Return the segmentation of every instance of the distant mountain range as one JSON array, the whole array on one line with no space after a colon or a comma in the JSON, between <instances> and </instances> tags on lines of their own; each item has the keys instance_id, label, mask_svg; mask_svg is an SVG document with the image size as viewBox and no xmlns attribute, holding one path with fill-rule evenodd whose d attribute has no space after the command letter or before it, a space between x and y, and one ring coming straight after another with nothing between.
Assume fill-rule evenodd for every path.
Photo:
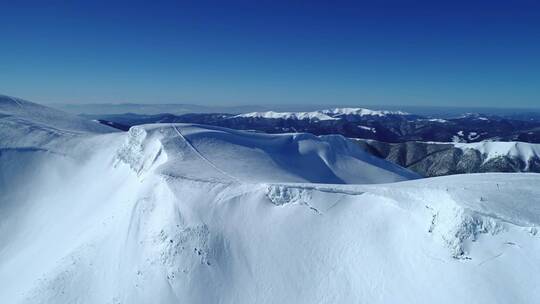
<instances>
[{"instance_id":1,"label":"distant mountain range","mask_svg":"<svg viewBox=\"0 0 540 304\"><path fill-rule=\"evenodd\" d=\"M532 115L521 114L517 116L511 113L507 116L487 115L472 113L450 118L445 118L434 116L426 116L397 111L378 111L359 108L338 108L326 110L307 112L252 112L241 114L219 113L206 113L177 115L171 114L157 114L153 115L137 114L83 115L86 117L120 129L126 129L134 125L153 123L170 123L177 122L213 125L242 130L252 130L269 133L306 132L318 135L338 134L351 138L372 139L385 142L396 143L412 141L445 142L478 142L487 140L496 141L518 141L534 143L540 143L540 117L536 118Z\"/></svg>"},{"instance_id":2,"label":"distant mountain range","mask_svg":"<svg viewBox=\"0 0 540 304\"><path fill-rule=\"evenodd\" d=\"M74 114L99 115L132 113L136 114L151 115L167 113L172 114L179 115L191 113L218 113L241 114L251 112L315 112L322 109L339 108L357 108L374 109L395 112L400 112L402 111L428 117L451 118L462 116L471 113L481 113L485 115L490 115L499 116L521 120L540 120L540 108L522 108L466 107L428 106L410 106L402 105L396 106L388 105L352 104L269 104L221 105L201 105L181 103L166 103L162 104L142 103L95 103L91 104L65 103L48 103L47 106Z\"/></svg>"}]
</instances>

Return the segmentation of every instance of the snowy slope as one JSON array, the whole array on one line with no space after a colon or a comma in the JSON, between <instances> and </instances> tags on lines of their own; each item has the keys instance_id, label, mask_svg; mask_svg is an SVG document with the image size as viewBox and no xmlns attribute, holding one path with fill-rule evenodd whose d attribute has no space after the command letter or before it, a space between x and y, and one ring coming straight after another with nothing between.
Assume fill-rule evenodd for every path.
<instances>
[{"instance_id":1,"label":"snowy slope","mask_svg":"<svg viewBox=\"0 0 540 304\"><path fill-rule=\"evenodd\" d=\"M540 144L536 144L520 142L505 142L486 141L471 143L453 143L455 147L465 150L478 150L481 154L486 156L485 161L503 156L519 159L525 163L529 163L529 160L536 158L540 158Z\"/></svg>"},{"instance_id":2,"label":"snowy slope","mask_svg":"<svg viewBox=\"0 0 540 304\"><path fill-rule=\"evenodd\" d=\"M410 180L414 175L359 152L340 136L316 137L303 134L263 135L188 124L135 126L129 133L89 134L74 137L63 134L44 144L55 153L16 149L0 152L0 299L2 303L393 303L534 303L540 295L536 282L540 279L540 174L481 174ZM10 136L2 129L3 139Z\"/></svg>"},{"instance_id":3,"label":"snowy slope","mask_svg":"<svg viewBox=\"0 0 540 304\"><path fill-rule=\"evenodd\" d=\"M24 122L36 126L42 126L50 128L55 128L61 131L71 132L100 133L112 132L116 130L97 123L92 121L82 119L76 116L68 114L64 112L50 108L34 103L17 98L3 95L0 95L0 120L3 124L6 121L13 121Z\"/></svg>"},{"instance_id":4,"label":"snowy slope","mask_svg":"<svg viewBox=\"0 0 540 304\"><path fill-rule=\"evenodd\" d=\"M34 103L17 98L3 95L0 95L0 149L12 149L16 148L31 149L47 149L53 145L56 140L64 141L74 138L87 136L93 134L100 134L114 132L119 130L88 120Z\"/></svg>"}]
</instances>

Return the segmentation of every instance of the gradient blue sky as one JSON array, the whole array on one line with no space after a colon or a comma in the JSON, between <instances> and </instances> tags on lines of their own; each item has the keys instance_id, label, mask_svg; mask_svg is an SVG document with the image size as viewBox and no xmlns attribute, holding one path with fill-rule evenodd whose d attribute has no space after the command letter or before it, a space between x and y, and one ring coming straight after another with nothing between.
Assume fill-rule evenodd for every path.
<instances>
[{"instance_id":1,"label":"gradient blue sky","mask_svg":"<svg viewBox=\"0 0 540 304\"><path fill-rule=\"evenodd\" d=\"M0 93L46 102L94 103L113 102L214 104L218 105L295 103L338 104L540 107L540 1L443 1L329 1L325 2L307 1L243 1L112 2L108 1L0 1Z\"/></svg>"}]
</instances>

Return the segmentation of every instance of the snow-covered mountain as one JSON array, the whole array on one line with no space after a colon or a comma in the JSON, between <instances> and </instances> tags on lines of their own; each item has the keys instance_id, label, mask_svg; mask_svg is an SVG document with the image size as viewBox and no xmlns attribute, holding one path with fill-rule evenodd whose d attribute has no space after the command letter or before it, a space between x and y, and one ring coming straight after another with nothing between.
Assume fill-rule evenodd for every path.
<instances>
[{"instance_id":1,"label":"snow-covered mountain","mask_svg":"<svg viewBox=\"0 0 540 304\"><path fill-rule=\"evenodd\" d=\"M372 140L355 139L359 146L367 152L373 155L387 160L418 173L423 176L438 176L452 174L488 172L535 172L540 173L540 144L536 144L520 142L497 142L487 141L472 143L447 143L425 142L388 143Z\"/></svg>"},{"instance_id":2,"label":"snow-covered mountain","mask_svg":"<svg viewBox=\"0 0 540 304\"><path fill-rule=\"evenodd\" d=\"M540 144L535 144L520 142L499 142L483 141L485 142L467 143L456 143L455 146L463 150L475 150L486 156L486 161L488 161L500 157L510 157L519 159L525 163L529 163L531 159L540 159Z\"/></svg>"},{"instance_id":3,"label":"snow-covered mountain","mask_svg":"<svg viewBox=\"0 0 540 304\"><path fill-rule=\"evenodd\" d=\"M487 303L534 303L540 294L536 283L540 277L540 191L538 174L479 174L423 179L386 161L375 159L341 136L318 137L304 134L267 135L192 124L158 124L133 127L127 132L43 133L26 119L14 120L8 110L0 122L19 126L30 139L39 131L40 141L15 141L10 139L12 129L0 129L0 294L2 303L179 303L449 303L464 302ZM42 123L51 129L58 119Z\"/></svg>"},{"instance_id":4,"label":"snow-covered mountain","mask_svg":"<svg viewBox=\"0 0 540 304\"><path fill-rule=\"evenodd\" d=\"M320 111L308 112L283 112L267 111L265 112L253 112L237 115L233 117L238 118L253 118L276 119L281 119L304 120L304 119L311 120L332 120L339 119L328 115Z\"/></svg>"},{"instance_id":5,"label":"snow-covered mountain","mask_svg":"<svg viewBox=\"0 0 540 304\"><path fill-rule=\"evenodd\" d=\"M389 111L373 110L361 108L335 108L326 110L307 112L277 112L273 111L259 112L254 112L236 115L235 118L254 118L273 119L296 120L311 120L315 121L344 119L344 118L352 116L362 117L367 116L373 116L380 117L392 115L409 115L408 113L397 111Z\"/></svg>"},{"instance_id":6,"label":"snow-covered mountain","mask_svg":"<svg viewBox=\"0 0 540 304\"><path fill-rule=\"evenodd\" d=\"M363 116L382 116L399 115L406 116L411 114L401 111L376 110L367 109L363 108L336 108L320 111L323 113L333 116L342 116L346 115Z\"/></svg>"}]
</instances>

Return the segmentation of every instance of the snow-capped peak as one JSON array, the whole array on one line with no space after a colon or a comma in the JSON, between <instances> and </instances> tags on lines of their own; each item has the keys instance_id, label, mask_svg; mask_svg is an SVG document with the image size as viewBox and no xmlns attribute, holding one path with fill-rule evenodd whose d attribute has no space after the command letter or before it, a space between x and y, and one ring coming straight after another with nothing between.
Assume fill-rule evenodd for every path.
<instances>
[{"instance_id":1,"label":"snow-capped peak","mask_svg":"<svg viewBox=\"0 0 540 304\"><path fill-rule=\"evenodd\" d=\"M408 115L408 113L400 111L373 110L369 109L361 108L336 108L320 111L323 113L331 116L344 115L367 116L376 116L397 115Z\"/></svg>"},{"instance_id":2,"label":"snow-capped peak","mask_svg":"<svg viewBox=\"0 0 540 304\"><path fill-rule=\"evenodd\" d=\"M336 108L332 109L329 109L317 111L305 112L279 112L271 111L244 113L233 117L251 118L280 119L287 119L302 120L306 119L311 120L337 120L342 118L340 116L348 115L359 116L376 116L380 117L390 115L408 115L408 113L400 111L393 111L373 110L362 108Z\"/></svg>"},{"instance_id":3,"label":"snow-capped peak","mask_svg":"<svg viewBox=\"0 0 540 304\"><path fill-rule=\"evenodd\" d=\"M283 112L268 111L264 112L254 112L237 115L234 117L253 118L278 119L287 119L302 120L306 119L313 120L334 120L338 119L325 114L320 111L306 112Z\"/></svg>"}]
</instances>

